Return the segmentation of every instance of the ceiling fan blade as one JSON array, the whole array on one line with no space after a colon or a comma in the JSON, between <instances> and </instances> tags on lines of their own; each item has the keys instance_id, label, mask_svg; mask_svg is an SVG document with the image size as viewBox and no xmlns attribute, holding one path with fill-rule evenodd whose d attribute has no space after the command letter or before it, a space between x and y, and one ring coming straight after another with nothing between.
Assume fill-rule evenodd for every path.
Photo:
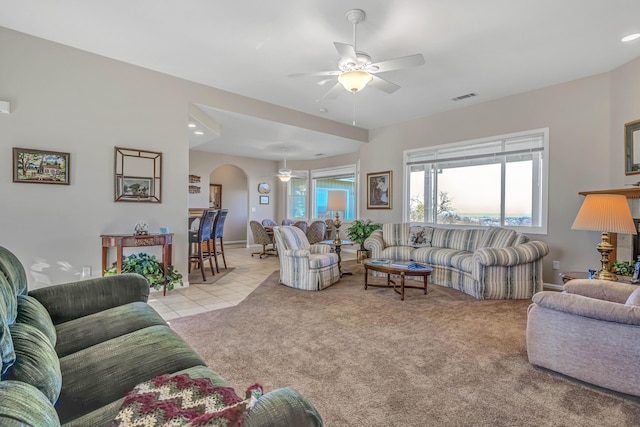
<instances>
[{"instance_id":1,"label":"ceiling fan blade","mask_svg":"<svg viewBox=\"0 0 640 427\"><path fill-rule=\"evenodd\" d=\"M393 93L401 87L380 77L372 74L372 81L368 85L380 90L389 94Z\"/></svg>"},{"instance_id":2,"label":"ceiling fan blade","mask_svg":"<svg viewBox=\"0 0 640 427\"><path fill-rule=\"evenodd\" d=\"M288 74L288 77L299 77L320 76L332 76L341 74L341 71L336 70L334 71L323 71L319 72L303 73L294 73Z\"/></svg>"},{"instance_id":3,"label":"ceiling fan blade","mask_svg":"<svg viewBox=\"0 0 640 427\"><path fill-rule=\"evenodd\" d=\"M321 99L334 99L338 97L338 96L344 89L341 83L337 82Z\"/></svg>"},{"instance_id":4,"label":"ceiling fan blade","mask_svg":"<svg viewBox=\"0 0 640 427\"><path fill-rule=\"evenodd\" d=\"M334 46L335 46L339 54L341 59L346 62L347 59L353 62L354 66L358 64L358 60L356 52L353 46L346 44L338 42L334 42Z\"/></svg>"},{"instance_id":5,"label":"ceiling fan blade","mask_svg":"<svg viewBox=\"0 0 640 427\"><path fill-rule=\"evenodd\" d=\"M400 69L423 65L426 63L422 54L415 54L407 56L379 62L370 64L366 69L371 73L378 73Z\"/></svg>"}]
</instances>

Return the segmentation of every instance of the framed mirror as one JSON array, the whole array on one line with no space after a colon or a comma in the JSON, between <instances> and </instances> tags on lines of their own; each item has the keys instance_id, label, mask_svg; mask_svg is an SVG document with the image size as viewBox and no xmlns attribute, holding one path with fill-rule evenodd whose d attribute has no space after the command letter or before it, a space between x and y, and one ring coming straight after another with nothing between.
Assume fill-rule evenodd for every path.
<instances>
[{"instance_id":1,"label":"framed mirror","mask_svg":"<svg viewBox=\"0 0 640 427\"><path fill-rule=\"evenodd\" d=\"M640 174L640 120L636 120L625 124L625 175Z\"/></svg>"},{"instance_id":2,"label":"framed mirror","mask_svg":"<svg viewBox=\"0 0 640 427\"><path fill-rule=\"evenodd\" d=\"M162 163L162 153L143 150L115 147L115 202L143 202L160 203L162 185L161 181Z\"/></svg>"}]
</instances>

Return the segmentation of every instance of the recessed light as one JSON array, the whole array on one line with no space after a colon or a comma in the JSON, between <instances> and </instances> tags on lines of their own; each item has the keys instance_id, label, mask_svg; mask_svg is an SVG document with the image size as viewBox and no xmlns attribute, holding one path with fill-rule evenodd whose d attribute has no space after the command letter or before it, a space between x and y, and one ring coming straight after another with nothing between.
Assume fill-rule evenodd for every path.
<instances>
[{"instance_id":1,"label":"recessed light","mask_svg":"<svg viewBox=\"0 0 640 427\"><path fill-rule=\"evenodd\" d=\"M622 42L629 42L637 39L640 38L640 33L635 33L626 36L622 38L621 39Z\"/></svg>"},{"instance_id":2,"label":"recessed light","mask_svg":"<svg viewBox=\"0 0 640 427\"><path fill-rule=\"evenodd\" d=\"M189 123L188 126L190 128L195 128L196 126L196 124L194 123Z\"/></svg>"},{"instance_id":3,"label":"recessed light","mask_svg":"<svg viewBox=\"0 0 640 427\"><path fill-rule=\"evenodd\" d=\"M202 135L205 133L201 131L194 131L194 134L197 135Z\"/></svg>"}]
</instances>

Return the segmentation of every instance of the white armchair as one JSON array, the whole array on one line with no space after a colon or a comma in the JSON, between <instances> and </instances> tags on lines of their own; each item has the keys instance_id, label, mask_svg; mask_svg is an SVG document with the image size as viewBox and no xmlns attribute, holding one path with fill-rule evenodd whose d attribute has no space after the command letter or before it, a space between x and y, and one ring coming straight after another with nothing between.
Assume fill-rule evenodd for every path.
<instances>
[{"instance_id":1,"label":"white armchair","mask_svg":"<svg viewBox=\"0 0 640 427\"><path fill-rule=\"evenodd\" d=\"M321 290L337 282L340 278L338 262L338 257L335 253L331 253L331 246L322 244L310 245L304 232L299 228L291 226L274 227L274 235L278 249L280 262L280 283L295 288L314 291Z\"/></svg>"}]
</instances>

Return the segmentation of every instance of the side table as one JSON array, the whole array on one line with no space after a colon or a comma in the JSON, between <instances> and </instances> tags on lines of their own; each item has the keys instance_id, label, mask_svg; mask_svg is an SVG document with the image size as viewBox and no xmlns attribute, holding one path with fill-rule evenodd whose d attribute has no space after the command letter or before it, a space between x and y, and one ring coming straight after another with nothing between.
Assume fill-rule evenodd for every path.
<instances>
[{"instance_id":1,"label":"side table","mask_svg":"<svg viewBox=\"0 0 640 427\"><path fill-rule=\"evenodd\" d=\"M104 273L107 268L107 253L109 247L116 247L116 263L117 273L120 274L122 269L123 247L139 247L162 246L162 262L165 267L172 264L172 241L173 233L159 234L153 234L144 235L120 234L109 234L101 235L102 245L102 274L104 277ZM166 280L163 285L163 295L166 295Z\"/></svg>"},{"instance_id":2,"label":"side table","mask_svg":"<svg viewBox=\"0 0 640 427\"><path fill-rule=\"evenodd\" d=\"M342 240L338 242L330 239L328 240L324 240L319 243L333 246L338 257L338 264L340 275L340 277L347 275L353 275L353 273L348 271L343 272L341 266L341 246L346 245L352 245L357 243L349 240Z\"/></svg>"},{"instance_id":3,"label":"side table","mask_svg":"<svg viewBox=\"0 0 640 427\"><path fill-rule=\"evenodd\" d=\"M573 272L564 272L559 274L564 284L570 280L577 279L588 279L588 272L580 271L575 271ZM631 276L624 276L618 275L618 282L626 283L631 284Z\"/></svg>"}]
</instances>

